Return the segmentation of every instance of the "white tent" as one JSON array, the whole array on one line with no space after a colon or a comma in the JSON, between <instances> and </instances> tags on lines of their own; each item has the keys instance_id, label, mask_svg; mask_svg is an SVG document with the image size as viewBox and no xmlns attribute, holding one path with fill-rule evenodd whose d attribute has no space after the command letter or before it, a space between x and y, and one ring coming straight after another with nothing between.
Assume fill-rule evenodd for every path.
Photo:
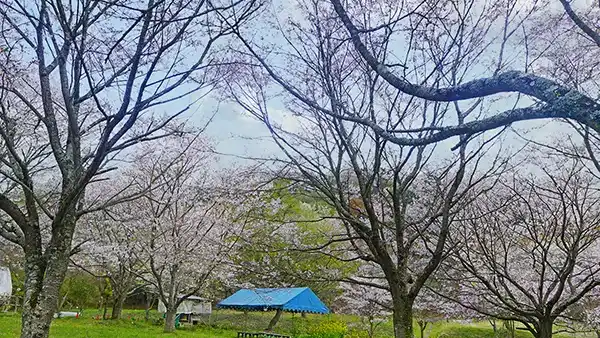
<instances>
[{"instance_id":1,"label":"white tent","mask_svg":"<svg viewBox=\"0 0 600 338\"><path fill-rule=\"evenodd\" d=\"M211 314L212 310L212 306L211 302L207 300L200 297L194 296L190 296L179 305L177 309L177 314L183 314L206 315ZM158 313L166 313L166 308L162 301L159 300L158 307ZM180 299L183 295L179 295Z\"/></svg>"},{"instance_id":2,"label":"white tent","mask_svg":"<svg viewBox=\"0 0 600 338\"><path fill-rule=\"evenodd\" d=\"M12 294L12 286L10 270L8 268L4 267L0 267L0 299L5 298L9 298Z\"/></svg>"}]
</instances>

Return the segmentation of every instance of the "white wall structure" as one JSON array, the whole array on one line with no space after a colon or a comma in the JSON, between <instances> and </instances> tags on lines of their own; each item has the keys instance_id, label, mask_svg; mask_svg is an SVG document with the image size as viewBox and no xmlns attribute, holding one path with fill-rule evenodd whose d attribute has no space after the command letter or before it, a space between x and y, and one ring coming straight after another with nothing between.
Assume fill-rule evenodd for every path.
<instances>
[{"instance_id":1,"label":"white wall structure","mask_svg":"<svg viewBox=\"0 0 600 338\"><path fill-rule=\"evenodd\" d=\"M0 303L1 305L4 301L2 300L8 299L12 294L12 286L10 270L8 268L4 267L0 267Z\"/></svg>"}]
</instances>

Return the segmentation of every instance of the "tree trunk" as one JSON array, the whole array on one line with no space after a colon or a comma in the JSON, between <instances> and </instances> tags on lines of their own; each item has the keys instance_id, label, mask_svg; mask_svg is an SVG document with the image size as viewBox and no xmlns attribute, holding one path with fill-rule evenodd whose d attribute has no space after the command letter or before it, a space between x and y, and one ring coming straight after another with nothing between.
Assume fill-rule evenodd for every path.
<instances>
[{"instance_id":1,"label":"tree trunk","mask_svg":"<svg viewBox=\"0 0 600 338\"><path fill-rule=\"evenodd\" d=\"M173 332L176 330L175 324L176 314L176 310L172 309L167 309L165 320L164 333Z\"/></svg>"},{"instance_id":2,"label":"tree trunk","mask_svg":"<svg viewBox=\"0 0 600 338\"><path fill-rule=\"evenodd\" d=\"M266 327L266 331L271 331L277 323L281 316L282 312L281 308L280 310L279 308L276 312L275 316L272 318L267 328Z\"/></svg>"},{"instance_id":3,"label":"tree trunk","mask_svg":"<svg viewBox=\"0 0 600 338\"><path fill-rule=\"evenodd\" d=\"M64 296L62 298L59 303L58 308L59 311L63 310L65 304L67 299L68 299L68 292L66 292Z\"/></svg>"},{"instance_id":4,"label":"tree trunk","mask_svg":"<svg viewBox=\"0 0 600 338\"><path fill-rule=\"evenodd\" d=\"M412 301L406 297L402 297L402 299L398 299L394 300L393 322L394 330L394 334L395 338L414 338L413 324Z\"/></svg>"},{"instance_id":5,"label":"tree trunk","mask_svg":"<svg viewBox=\"0 0 600 338\"><path fill-rule=\"evenodd\" d=\"M18 311L18 309L21 303L19 299L20 298L15 296L14 299L15 299L14 308L14 313L17 313Z\"/></svg>"},{"instance_id":6,"label":"tree trunk","mask_svg":"<svg viewBox=\"0 0 600 338\"><path fill-rule=\"evenodd\" d=\"M66 263L63 274L47 274L43 279L38 276L34 276L31 274L37 274L37 270L30 273L26 278L25 294L22 315L21 338L45 338L49 336L50 325L58 306L58 302L59 290L66 272Z\"/></svg>"},{"instance_id":7,"label":"tree trunk","mask_svg":"<svg viewBox=\"0 0 600 338\"><path fill-rule=\"evenodd\" d=\"M537 334L534 336L537 338L552 338L553 332L553 321L549 319L544 319L539 322L539 328Z\"/></svg>"},{"instance_id":8,"label":"tree trunk","mask_svg":"<svg viewBox=\"0 0 600 338\"><path fill-rule=\"evenodd\" d=\"M420 330L420 338L424 338L425 331L428 325L428 322L424 320L419 320L418 323Z\"/></svg>"},{"instance_id":9,"label":"tree trunk","mask_svg":"<svg viewBox=\"0 0 600 338\"><path fill-rule=\"evenodd\" d=\"M488 320L493 329L494 335L495 337L497 332L498 331L497 328L496 320L492 318L489 318Z\"/></svg>"},{"instance_id":10,"label":"tree trunk","mask_svg":"<svg viewBox=\"0 0 600 338\"><path fill-rule=\"evenodd\" d=\"M376 318L372 315L369 315L368 317L369 325L369 329L368 334L369 338L373 338L374 337L375 329L375 324L374 319Z\"/></svg>"},{"instance_id":11,"label":"tree trunk","mask_svg":"<svg viewBox=\"0 0 600 338\"><path fill-rule=\"evenodd\" d=\"M510 338L514 338L515 336L515 326L514 321L506 321L507 320L503 321L503 323L504 326L508 332L508 337Z\"/></svg>"},{"instance_id":12,"label":"tree trunk","mask_svg":"<svg viewBox=\"0 0 600 338\"><path fill-rule=\"evenodd\" d=\"M148 321L150 316L150 311L152 308L154 302L154 298L153 295L148 295L150 294L146 293L145 316L145 320Z\"/></svg>"},{"instance_id":13,"label":"tree trunk","mask_svg":"<svg viewBox=\"0 0 600 338\"><path fill-rule=\"evenodd\" d=\"M111 319L121 319L122 315L123 305L126 298L126 294L124 293L120 293L115 297L112 309L111 315Z\"/></svg>"},{"instance_id":14,"label":"tree trunk","mask_svg":"<svg viewBox=\"0 0 600 338\"><path fill-rule=\"evenodd\" d=\"M25 255L25 279L24 288L25 292L22 311L21 338L48 338L50 326L54 314L57 310L60 289L66 275L70 255L72 236L76 218L65 215L62 220L64 224L60 224L59 231L54 233L43 255L41 241L35 234L28 233L26 237L26 243L24 247Z\"/></svg>"},{"instance_id":15,"label":"tree trunk","mask_svg":"<svg viewBox=\"0 0 600 338\"><path fill-rule=\"evenodd\" d=\"M28 309L22 312L22 317L21 338L47 338L49 335L50 324L52 319L53 314L48 311L43 311L37 307L34 309Z\"/></svg>"}]
</instances>

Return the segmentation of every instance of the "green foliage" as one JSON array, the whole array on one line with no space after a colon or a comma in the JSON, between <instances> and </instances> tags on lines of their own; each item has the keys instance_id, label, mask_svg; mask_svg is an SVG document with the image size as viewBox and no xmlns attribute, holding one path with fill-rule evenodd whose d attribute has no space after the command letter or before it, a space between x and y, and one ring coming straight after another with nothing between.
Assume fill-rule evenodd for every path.
<instances>
[{"instance_id":1,"label":"green foliage","mask_svg":"<svg viewBox=\"0 0 600 338\"><path fill-rule=\"evenodd\" d=\"M105 299L108 299L112 298L113 294L112 286L109 280L109 278L103 278L98 285L99 292L101 297Z\"/></svg>"},{"instance_id":2,"label":"green foliage","mask_svg":"<svg viewBox=\"0 0 600 338\"><path fill-rule=\"evenodd\" d=\"M365 330L354 327L352 328L350 328L347 333L344 337L347 338L369 338L368 332Z\"/></svg>"},{"instance_id":3,"label":"green foliage","mask_svg":"<svg viewBox=\"0 0 600 338\"><path fill-rule=\"evenodd\" d=\"M304 318L294 318L296 323L294 325L294 332L290 332L294 337L301 338L340 338L345 337L348 332L347 323L333 316L326 316L321 320L308 320Z\"/></svg>"},{"instance_id":4,"label":"green foliage","mask_svg":"<svg viewBox=\"0 0 600 338\"><path fill-rule=\"evenodd\" d=\"M343 321L332 319L328 319L330 320L323 321L315 325L310 325L308 326L306 335L301 335L298 337L313 338L339 338L344 337L347 332L347 325Z\"/></svg>"},{"instance_id":5,"label":"green foliage","mask_svg":"<svg viewBox=\"0 0 600 338\"><path fill-rule=\"evenodd\" d=\"M321 219L334 214L333 209L307 191L297 189L284 180L277 181L272 191L264 197L264 204L272 207L261 208L260 214L253 215L257 221L247 226L247 232L234 261L241 267L237 278L240 283L249 283L258 287L309 286L326 304L331 304L341 293L339 282L331 280L330 276L335 275L338 279L350 274L358 268L358 264L343 262L323 253L327 249L310 251L305 249L322 247L330 240L334 227L329 219ZM340 248L340 244L333 244L327 247L332 250ZM286 227L286 231L281 230Z\"/></svg>"},{"instance_id":6,"label":"green foliage","mask_svg":"<svg viewBox=\"0 0 600 338\"><path fill-rule=\"evenodd\" d=\"M11 269L12 296L17 297L19 298L17 299L23 299L24 295L24 289L25 275L23 270L21 270Z\"/></svg>"},{"instance_id":7,"label":"green foliage","mask_svg":"<svg viewBox=\"0 0 600 338\"><path fill-rule=\"evenodd\" d=\"M60 294L61 304L61 308L72 308L95 307L101 302L102 296L100 291L98 279L83 272L76 271L68 274L61 288Z\"/></svg>"}]
</instances>

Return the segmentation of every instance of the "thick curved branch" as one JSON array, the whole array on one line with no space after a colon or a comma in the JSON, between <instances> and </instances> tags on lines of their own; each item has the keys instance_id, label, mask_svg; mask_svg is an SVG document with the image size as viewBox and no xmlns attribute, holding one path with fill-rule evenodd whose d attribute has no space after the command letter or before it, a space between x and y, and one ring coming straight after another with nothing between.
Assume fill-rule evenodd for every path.
<instances>
[{"instance_id":1,"label":"thick curved branch","mask_svg":"<svg viewBox=\"0 0 600 338\"><path fill-rule=\"evenodd\" d=\"M492 77L473 80L457 86L444 88L434 88L413 84L393 74L390 68L379 62L363 42L360 37L360 32L352 21L339 0L331 0L334 8L340 19L349 32L353 45L368 65L390 84L404 93L428 100L445 102L478 98L500 93L517 92L531 96L548 103L552 102L560 95L565 95L570 89L548 79L531 74L515 71L505 72Z\"/></svg>"},{"instance_id":2,"label":"thick curved branch","mask_svg":"<svg viewBox=\"0 0 600 338\"><path fill-rule=\"evenodd\" d=\"M589 126L596 131L600 131L600 108L592 109L587 109L575 106L570 109L568 105L548 105L534 106L509 110L490 117L454 126L440 127L438 131L425 138L395 137L369 121L369 126L373 128L375 132L392 142L401 145L423 145L430 144L442 141L446 139L460 135L471 135L509 125L515 122L530 120L554 118L561 118L575 120Z\"/></svg>"},{"instance_id":3,"label":"thick curved branch","mask_svg":"<svg viewBox=\"0 0 600 338\"><path fill-rule=\"evenodd\" d=\"M24 247L24 235L22 231L18 228L0 219L0 236L13 243Z\"/></svg>"},{"instance_id":4,"label":"thick curved branch","mask_svg":"<svg viewBox=\"0 0 600 338\"><path fill-rule=\"evenodd\" d=\"M4 194L0 194L0 210L4 211L17 225L23 229L28 226L28 221L27 217L20 209L17 205L6 196Z\"/></svg>"}]
</instances>

